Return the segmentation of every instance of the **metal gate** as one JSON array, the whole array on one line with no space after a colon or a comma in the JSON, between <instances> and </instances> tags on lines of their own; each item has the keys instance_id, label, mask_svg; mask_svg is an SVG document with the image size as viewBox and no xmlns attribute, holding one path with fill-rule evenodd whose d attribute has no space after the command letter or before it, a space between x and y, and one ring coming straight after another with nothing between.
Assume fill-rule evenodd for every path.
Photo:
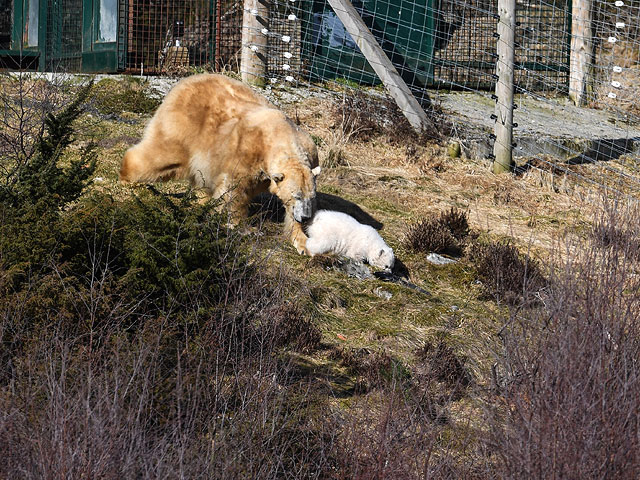
<instances>
[{"instance_id":1,"label":"metal gate","mask_svg":"<svg viewBox=\"0 0 640 480\"><path fill-rule=\"evenodd\" d=\"M83 15L83 0L48 0L47 5L46 39L45 50L45 63L44 68L49 71L65 71L76 72L81 70L82 63Z\"/></svg>"}]
</instances>

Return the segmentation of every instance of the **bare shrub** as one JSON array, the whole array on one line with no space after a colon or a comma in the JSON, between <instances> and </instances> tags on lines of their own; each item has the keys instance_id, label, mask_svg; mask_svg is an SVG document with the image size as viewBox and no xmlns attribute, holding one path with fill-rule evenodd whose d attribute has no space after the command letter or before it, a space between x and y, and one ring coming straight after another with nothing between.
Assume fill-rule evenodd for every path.
<instances>
[{"instance_id":1,"label":"bare shrub","mask_svg":"<svg viewBox=\"0 0 640 480\"><path fill-rule=\"evenodd\" d=\"M377 118L380 114L379 108L380 104L364 93L356 90L348 94L345 92L340 101L333 104L332 114L335 122L335 126L340 129L344 137L348 139L368 140L373 136L380 133L380 124Z\"/></svg>"},{"instance_id":2,"label":"bare shrub","mask_svg":"<svg viewBox=\"0 0 640 480\"><path fill-rule=\"evenodd\" d=\"M405 390L402 386L404 382L396 382L392 380L384 390L356 399L346 415L329 418L331 427L338 432L331 451L335 464L331 477L335 479L379 480L388 479L478 479L491 478L484 466L476 463L470 435L462 432L454 432L454 427L434 421L430 402L414 390Z\"/></svg>"},{"instance_id":3,"label":"bare shrub","mask_svg":"<svg viewBox=\"0 0 640 480\"><path fill-rule=\"evenodd\" d=\"M604 204L595 221L591 231L591 235L594 246L605 249L609 248L617 250L622 255L632 261L636 261L640 260L640 212L636 206L628 205L623 206L619 200L610 200L604 199ZM620 221L621 217L624 217L625 221Z\"/></svg>"},{"instance_id":4,"label":"bare shrub","mask_svg":"<svg viewBox=\"0 0 640 480\"><path fill-rule=\"evenodd\" d=\"M558 260L560 271L550 279L550 286L537 309L515 310L501 332L504 348L496 368L499 395L489 400L495 403L492 417L492 441L500 460L500 473L503 478L585 478L637 478L640 474L640 308L640 284L632 261L618 248L601 248L600 237L589 243L571 242ZM621 209L618 215L612 214L600 224L603 231L621 228L629 220Z\"/></svg>"},{"instance_id":5,"label":"bare shrub","mask_svg":"<svg viewBox=\"0 0 640 480\"><path fill-rule=\"evenodd\" d=\"M417 158L416 152L417 146L425 143L430 139L442 140L450 133L451 124L446 118L439 106L432 103L426 113L431 123L426 129L419 133L415 131L395 102L390 97L381 97L358 90L353 90L344 93L341 99L333 105L332 114L335 124L341 131L347 141L353 139L366 141L375 136L384 135L393 145L407 146L407 156L411 158Z\"/></svg>"},{"instance_id":6,"label":"bare shrub","mask_svg":"<svg viewBox=\"0 0 640 480\"><path fill-rule=\"evenodd\" d=\"M427 253L431 252L442 253L459 254L461 250L455 239L449 230L436 218L430 218L418 221L410 226L405 238L405 242L412 250Z\"/></svg>"},{"instance_id":7,"label":"bare shrub","mask_svg":"<svg viewBox=\"0 0 640 480\"><path fill-rule=\"evenodd\" d=\"M452 206L451 209L440 214L440 222L446 226L456 240L461 241L465 239L469 234L468 213L465 211L460 210Z\"/></svg>"},{"instance_id":8,"label":"bare shrub","mask_svg":"<svg viewBox=\"0 0 640 480\"><path fill-rule=\"evenodd\" d=\"M405 236L405 244L412 250L425 253L435 252L436 253L444 253L454 255L460 255L463 249L464 243L469 233L468 218L467 213L452 207L449 211L422 219L410 226Z\"/></svg>"},{"instance_id":9,"label":"bare shrub","mask_svg":"<svg viewBox=\"0 0 640 480\"><path fill-rule=\"evenodd\" d=\"M419 365L423 367L426 371L421 373L429 380L434 380L442 383L447 387L450 400L459 400L466 393L466 389L472 384L472 378L465 365L465 360L458 357L450 346L443 341L439 341L436 346L432 343L427 343L415 353L420 361Z\"/></svg>"},{"instance_id":10,"label":"bare shrub","mask_svg":"<svg viewBox=\"0 0 640 480\"><path fill-rule=\"evenodd\" d=\"M49 82L28 74L20 73L15 75L4 74L0 75L0 102L3 106L0 122L0 185L10 185L15 182L20 168L31 160L36 153L38 141L42 136L45 130L45 123L47 116L55 110L60 101L60 93L57 87Z\"/></svg>"},{"instance_id":11,"label":"bare shrub","mask_svg":"<svg viewBox=\"0 0 640 480\"><path fill-rule=\"evenodd\" d=\"M538 262L529 256L521 254L517 248L508 242L496 242L484 243L476 242L470 250L470 259L475 265L478 275L483 283L486 293L509 304L514 305L535 296L545 285L546 281Z\"/></svg>"}]
</instances>

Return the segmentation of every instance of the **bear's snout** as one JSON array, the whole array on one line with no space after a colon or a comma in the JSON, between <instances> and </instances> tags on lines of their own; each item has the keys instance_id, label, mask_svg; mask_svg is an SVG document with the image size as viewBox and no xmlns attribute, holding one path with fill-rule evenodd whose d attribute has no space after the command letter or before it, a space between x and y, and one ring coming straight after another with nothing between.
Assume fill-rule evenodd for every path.
<instances>
[{"instance_id":1,"label":"bear's snout","mask_svg":"<svg viewBox=\"0 0 640 480\"><path fill-rule=\"evenodd\" d=\"M300 223L304 222L311 219L314 215L316 210L316 199L314 196L313 198L301 199L296 199L294 204L293 211L293 216L296 221Z\"/></svg>"}]
</instances>

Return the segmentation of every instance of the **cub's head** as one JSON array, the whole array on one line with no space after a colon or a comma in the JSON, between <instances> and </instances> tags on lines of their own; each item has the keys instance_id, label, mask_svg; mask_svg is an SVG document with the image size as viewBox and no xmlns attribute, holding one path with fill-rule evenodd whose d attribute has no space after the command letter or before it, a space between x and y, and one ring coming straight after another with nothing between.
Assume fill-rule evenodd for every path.
<instances>
[{"instance_id":1,"label":"cub's head","mask_svg":"<svg viewBox=\"0 0 640 480\"><path fill-rule=\"evenodd\" d=\"M369 259L369 263L374 266L378 268L383 269L387 271L391 271L395 263L395 257L392 249L386 245L382 248L374 251L373 258Z\"/></svg>"}]
</instances>

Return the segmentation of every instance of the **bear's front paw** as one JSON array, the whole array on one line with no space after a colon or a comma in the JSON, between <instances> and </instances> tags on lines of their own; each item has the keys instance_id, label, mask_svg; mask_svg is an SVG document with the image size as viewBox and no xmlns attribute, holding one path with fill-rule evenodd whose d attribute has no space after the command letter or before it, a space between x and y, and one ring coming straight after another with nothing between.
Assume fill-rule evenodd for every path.
<instances>
[{"instance_id":1,"label":"bear's front paw","mask_svg":"<svg viewBox=\"0 0 640 480\"><path fill-rule=\"evenodd\" d=\"M294 244L294 246L300 255L311 256L305 246L298 244Z\"/></svg>"},{"instance_id":2,"label":"bear's front paw","mask_svg":"<svg viewBox=\"0 0 640 480\"><path fill-rule=\"evenodd\" d=\"M305 255L310 256L310 254L306 247L307 239L303 234L292 239L292 243L294 247L300 255Z\"/></svg>"}]
</instances>

